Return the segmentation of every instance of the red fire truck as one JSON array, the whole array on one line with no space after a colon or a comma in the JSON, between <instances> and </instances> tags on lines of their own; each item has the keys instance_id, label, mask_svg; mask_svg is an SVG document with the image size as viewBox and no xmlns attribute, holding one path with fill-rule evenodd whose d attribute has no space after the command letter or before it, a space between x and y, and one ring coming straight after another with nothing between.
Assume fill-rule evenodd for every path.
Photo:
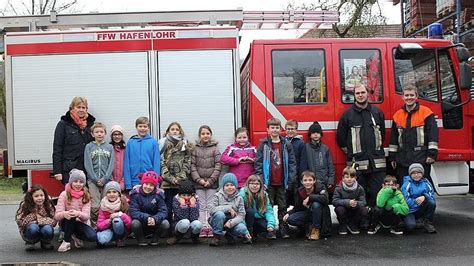
<instances>
[{"instance_id":1,"label":"red fire truck","mask_svg":"<svg viewBox=\"0 0 474 266\"><path fill-rule=\"evenodd\" d=\"M248 127L254 144L266 135L266 120L277 116L283 123L288 119L298 120L302 135L313 121L319 121L325 131L323 141L330 146L339 174L346 159L336 144L335 131L340 116L354 101L352 93L356 83L363 82L370 91L370 100L385 112L387 133L386 144L387 148L392 115L402 105L401 86L407 79L415 79L420 90L420 102L435 111L440 132L439 157L432 170L432 177L439 194L465 194L469 188L469 170L474 157L473 148L474 107L470 102L471 70L468 65L469 53L462 47L443 40L413 39L311 39L254 41L243 64L239 64L239 30L242 26L242 12L222 12L161 14L167 22L174 18L174 28L150 15L148 27L102 29L111 17L98 14L59 17L0 19L13 25L31 25L5 36L7 103L7 116L9 163L13 170L28 169L29 184L40 183L46 185L53 196L62 190L62 184L50 177L53 132L60 116L66 111L71 97L79 95L89 98L89 112L107 125L119 124L123 126L127 137L133 134L135 117L146 115L151 118L153 136L158 138L169 123L176 120L182 124L190 139L197 138L197 128L203 124L209 124L222 148L233 141L233 131L242 125ZM110 19L122 22L117 26L136 25L138 16L142 22L145 14L126 14ZM30 32L31 27L46 30ZM207 17L207 24L203 25L203 16ZM62 30L63 23L70 26ZM90 28L92 22L97 28Z\"/></svg>"},{"instance_id":2,"label":"red fire truck","mask_svg":"<svg viewBox=\"0 0 474 266\"><path fill-rule=\"evenodd\" d=\"M467 62L470 56L468 50L461 45L455 45L445 40L417 39L377 39L306 39L284 40L261 40L253 42L248 56L241 67L241 91L243 124L249 127L252 139L256 145L258 140L266 136L266 120L272 117L278 118L284 123L290 119L298 120L300 133L306 137L306 131L313 121L319 121L324 131L323 142L327 144L332 152L336 166L336 173L341 173L345 163L345 156L336 143L336 132L338 121L344 111L354 102L353 91L355 83L363 82L369 90L369 101L383 110L385 115L386 135L384 146L388 148L392 116L403 104L401 95L403 82L415 79L419 92L419 102L429 107L434 111L439 129L439 151L438 160L433 166L431 174L438 194L446 194L467 193L469 188L469 169L474 161L473 145L474 105L471 101L471 70Z\"/></svg>"}]
</instances>

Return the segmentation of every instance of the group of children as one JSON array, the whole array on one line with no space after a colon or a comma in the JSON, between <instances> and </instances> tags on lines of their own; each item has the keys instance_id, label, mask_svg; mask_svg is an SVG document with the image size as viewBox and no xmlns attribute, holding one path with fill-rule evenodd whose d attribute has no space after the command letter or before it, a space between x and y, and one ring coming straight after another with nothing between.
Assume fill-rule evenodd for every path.
<instances>
[{"instance_id":1,"label":"group of children","mask_svg":"<svg viewBox=\"0 0 474 266\"><path fill-rule=\"evenodd\" d=\"M52 249L53 229L58 222L63 240L57 251L64 252L71 249L71 242L77 248L83 247L83 241L96 242L99 248L113 241L119 246L124 246L125 240L131 233L140 246L157 245L160 236L171 235L166 243L173 245L187 237L197 244L202 237L211 237L210 246L218 246L224 236L230 244L235 242L234 237L241 237L245 243L253 243L261 233L268 239L276 239L278 227L280 238L289 238L290 227L295 227L306 233L308 239L315 240L330 234L332 224L329 206L330 194L328 190L335 186L334 168L328 147L321 142L323 128L316 122L310 126L308 134L310 141L306 145L296 133L297 121L291 120L286 123L287 137L280 137L281 125L278 119L272 118L267 122L268 138L264 139L257 149L250 144L247 130L241 127L235 131L235 143L229 145L221 155L213 138L211 128L204 125L199 128L198 141L193 145L186 139L180 123L174 122L167 128L163 138L158 141L149 135L149 120L143 116L136 120L137 135L131 137L126 145L123 139L124 132L120 126L113 126L111 132L111 143L105 143L106 127L101 123L95 123L90 130L95 140L85 146L84 159L85 172L77 169L71 170L69 181L60 195L56 207L51 201L45 189L36 184L29 189L16 214L16 220L27 250L35 250L35 243L40 242L42 249ZM432 222L436 206L431 185L423 176L423 166L413 163L400 191L395 178L388 176L377 197L377 206L367 207L364 190L357 182L355 169L348 167L344 169L342 181L335 189L332 200L339 223L339 234L358 234L360 226L368 228L368 234L375 234L381 227L389 227L394 235L403 233L399 225L402 220L409 231L416 227L416 219L423 218L425 230L431 233L436 232ZM225 174L219 183L222 163L229 166L229 173ZM273 213L273 205L278 205L278 224Z\"/></svg>"}]
</instances>

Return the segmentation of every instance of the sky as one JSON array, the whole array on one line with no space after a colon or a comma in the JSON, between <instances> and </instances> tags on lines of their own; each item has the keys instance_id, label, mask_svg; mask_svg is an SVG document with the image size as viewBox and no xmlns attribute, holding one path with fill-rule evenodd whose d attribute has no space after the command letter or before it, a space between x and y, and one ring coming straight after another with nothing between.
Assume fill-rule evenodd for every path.
<instances>
[{"instance_id":1,"label":"sky","mask_svg":"<svg viewBox=\"0 0 474 266\"><path fill-rule=\"evenodd\" d=\"M317 2L322 0L225 0L78 0L77 8L81 13L98 12L104 13L109 12L129 12L152 11L168 11L191 10L215 10L243 8L244 11L277 11L284 10L289 2L300 4L304 3L308 4ZM254 39L296 38L304 34L308 30L282 30L278 31L272 30L259 31L251 30L247 30L240 33L242 37L240 45L240 56L244 58L248 51L249 43ZM387 24L396 24L400 23L400 10L399 5L395 6L386 0L381 0L381 5L383 12L388 18ZM5 8L7 2L18 4L22 2L29 3L29 0L0 0L0 8ZM65 2L70 0L57 0Z\"/></svg>"}]
</instances>

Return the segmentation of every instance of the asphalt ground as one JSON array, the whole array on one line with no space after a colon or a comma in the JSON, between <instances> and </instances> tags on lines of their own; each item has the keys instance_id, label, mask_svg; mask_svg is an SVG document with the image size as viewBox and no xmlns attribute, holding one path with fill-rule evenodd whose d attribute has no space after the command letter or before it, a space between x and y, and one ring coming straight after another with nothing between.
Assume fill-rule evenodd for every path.
<instances>
[{"instance_id":1,"label":"asphalt ground","mask_svg":"<svg viewBox=\"0 0 474 266\"><path fill-rule=\"evenodd\" d=\"M189 242L168 247L163 238L159 246L138 247L134 239L127 240L127 246L123 248L112 246L97 250L95 244L89 243L82 249L74 249L65 253L38 250L31 252L26 252L14 220L17 205L0 205L0 262L7 263L32 262L68 262L87 265L210 265L295 265L328 264L429 265L474 265L474 195L460 196L438 197L435 218L436 234L425 234L422 229L410 234L395 236L386 231L380 231L375 235L367 235L364 231L359 235L351 235L341 236L337 235L337 221L333 218L333 236L319 241L308 241L301 237L284 240L267 241L263 239L252 245L237 244L233 246L227 245L224 240L220 247L209 247L207 238L198 245L193 245ZM55 249L59 245L55 240Z\"/></svg>"}]
</instances>

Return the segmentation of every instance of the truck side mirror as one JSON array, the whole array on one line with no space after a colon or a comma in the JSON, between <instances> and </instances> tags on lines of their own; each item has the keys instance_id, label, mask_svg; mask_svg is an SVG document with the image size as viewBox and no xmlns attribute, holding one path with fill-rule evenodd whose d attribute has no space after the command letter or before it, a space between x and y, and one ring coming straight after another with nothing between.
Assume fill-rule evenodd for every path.
<instances>
[{"instance_id":1,"label":"truck side mirror","mask_svg":"<svg viewBox=\"0 0 474 266\"><path fill-rule=\"evenodd\" d=\"M466 62L468 61L470 57L470 53L468 49L465 47L456 47L456 51L458 59L461 62Z\"/></svg>"},{"instance_id":2,"label":"truck side mirror","mask_svg":"<svg viewBox=\"0 0 474 266\"><path fill-rule=\"evenodd\" d=\"M472 85L472 71L470 65L466 62L461 62L459 66L460 72L460 88L463 89L470 90Z\"/></svg>"}]
</instances>

